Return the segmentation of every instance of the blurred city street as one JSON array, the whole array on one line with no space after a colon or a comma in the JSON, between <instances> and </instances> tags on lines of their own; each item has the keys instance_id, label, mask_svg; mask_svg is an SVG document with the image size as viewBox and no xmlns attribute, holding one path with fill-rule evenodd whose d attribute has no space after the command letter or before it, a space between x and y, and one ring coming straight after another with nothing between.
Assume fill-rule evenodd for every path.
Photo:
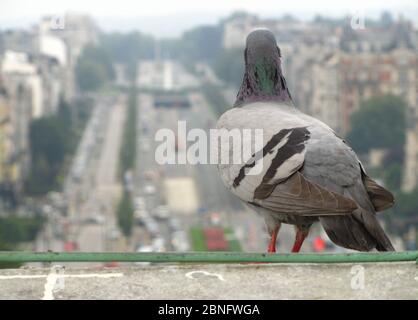
<instances>
[{"instance_id":1,"label":"blurred city street","mask_svg":"<svg viewBox=\"0 0 418 320\"><path fill-rule=\"evenodd\" d=\"M418 131L418 34L414 10L396 9L380 9L366 17L347 14L342 10L337 16L315 12L308 18L293 10L286 14L273 5L271 18L253 8L247 12L226 9L211 23L183 27L180 34L173 36L174 30L146 32L140 28L129 27L119 32L116 24L97 18L96 12L72 13L63 12L56 16L43 14L33 18L32 24L20 29L6 23L0 23L0 250L109 252L266 251L269 239L263 219L224 186L216 164L189 162L195 143L202 142L195 136L187 137L193 128L207 139L222 114L233 106L240 86L249 84L244 75L247 36L255 29L268 28L276 41L283 75L280 85L291 93L290 101L301 111L325 123L357 153L368 176L395 195L395 205L377 217L397 250L413 250L417 249ZM302 247L301 252L349 252L330 241L320 224L315 224ZM294 226L282 224L278 238L277 251L282 254L291 250L295 237ZM173 159L173 163L160 163L161 156ZM198 150L210 153L211 141L205 141L207 150ZM118 262L94 265L116 267Z\"/></svg>"}]
</instances>

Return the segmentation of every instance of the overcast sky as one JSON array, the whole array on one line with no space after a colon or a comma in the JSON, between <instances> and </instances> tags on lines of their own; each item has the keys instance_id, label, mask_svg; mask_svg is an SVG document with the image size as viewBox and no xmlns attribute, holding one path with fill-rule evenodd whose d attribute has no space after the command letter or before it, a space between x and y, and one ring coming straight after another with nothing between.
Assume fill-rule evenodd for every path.
<instances>
[{"instance_id":1,"label":"overcast sky","mask_svg":"<svg viewBox=\"0 0 418 320\"><path fill-rule=\"evenodd\" d=\"M0 0L0 28L24 28L34 23L43 15L59 15L66 12L90 13L104 30L115 30L124 31L133 29L140 30L158 36L176 36L186 29L198 24L214 23L220 18L226 16L234 11L243 10L265 17L279 17L287 12L303 19L308 19L318 13L322 15L337 16L362 12L367 16L375 17L384 9L388 10L396 16L401 13L418 24L418 0L412 0L321 0L309 1L293 0L289 1L267 0L242 0L238 1L230 0L210 0L206 1L192 0L149 0L145 1L125 0L110 1L66 0Z\"/></svg>"}]
</instances>

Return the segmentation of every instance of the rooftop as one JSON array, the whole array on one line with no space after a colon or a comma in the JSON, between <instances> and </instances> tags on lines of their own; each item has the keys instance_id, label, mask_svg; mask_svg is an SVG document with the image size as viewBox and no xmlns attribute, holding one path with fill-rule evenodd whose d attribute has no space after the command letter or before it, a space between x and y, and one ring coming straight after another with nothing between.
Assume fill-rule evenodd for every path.
<instances>
[{"instance_id":1,"label":"rooftop","mask_svg":"<svg viewBox=\"0 0 418 320\"><path fill-rule=\"evenodd\" d=\"M51 268L28 268L0 270L0 299L418 299L418 267L414 260L405 262L380 262L319 264L315 263L291 263L275 264L271 263L215 264L188 263L124 266L116 268L89 267L85 268L67 266L62 268L55 265Z\"/></svg>"}]
</instances>

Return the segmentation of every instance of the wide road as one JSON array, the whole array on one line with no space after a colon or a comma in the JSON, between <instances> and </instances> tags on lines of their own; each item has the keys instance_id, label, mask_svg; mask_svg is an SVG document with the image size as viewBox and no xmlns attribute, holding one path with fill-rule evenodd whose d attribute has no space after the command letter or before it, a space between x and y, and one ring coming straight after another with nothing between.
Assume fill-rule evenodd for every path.
<instances>
[{"instance_id":1,"label":"wide road","mask_svg":"<svg viewBox=\"0 0 418 320\"><path fill-rule=\"evenodd\" d=\"M104 141L100 156L97 163L97 171L94 180L94 185L88 194L87 200L80 209L80 220L82 221L77 241L80 251L108 251L113 249L113 243L107 240L112 231L117 229L117 224L115 214L115 207L120 195L121 186L117 175L118 169L120 149L125 118L126 105L121 101L110 107L107 125L104 136ZM95 218L99 220L95 222L84 222Z\"/></svg>"}]
</instances>

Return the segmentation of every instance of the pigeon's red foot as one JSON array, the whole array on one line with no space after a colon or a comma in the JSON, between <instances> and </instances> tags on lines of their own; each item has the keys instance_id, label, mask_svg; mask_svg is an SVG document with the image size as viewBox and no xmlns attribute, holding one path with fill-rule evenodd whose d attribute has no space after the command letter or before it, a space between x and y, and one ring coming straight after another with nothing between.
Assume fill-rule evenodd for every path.
<instances>
[{"instance_id":1,"label":"pigeon's red foot","mask_svg":"<svg viewBox=\"0 0 418 320\"><path fill-rule=\"evenodd\" d=\"M297 229L296 234L295 241L292 249L292 253L298 253L300 250L304 241L308 234L309 233L304 230Z\"/></svg>"},{"instance_id":2,"label":"pigeon's red foot","mask_svg":"<svg viewBox=\"0 0 418 320\"><path fill-rule=\"evenodd\" d=\"M273 231L271 235L270 243L269 244L268 249L268 253L275 253L276 251L276 242L279 229L279 227L276 227Z\"/></svg>"}]
</instances>

